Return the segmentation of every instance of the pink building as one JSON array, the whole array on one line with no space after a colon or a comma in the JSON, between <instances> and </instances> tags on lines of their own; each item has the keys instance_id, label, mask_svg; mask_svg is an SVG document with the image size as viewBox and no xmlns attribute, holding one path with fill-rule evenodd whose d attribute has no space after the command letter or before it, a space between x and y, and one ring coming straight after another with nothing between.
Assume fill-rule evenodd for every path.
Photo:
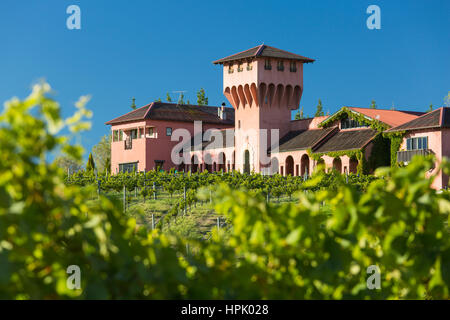
<instances>
[{"instance_id":1,"label":"pink building","mask_svg":"<svg viewBox=\"0 0 450 320\"><path fill-rule=\"evenodd\" d=\"M388 130L386 132L401 134L402 138L402 143L397 154L397 161L406 165L411 160L413 156L433 154L436 156L437 162L434 169L427 173L429 175L436 175L433 185L434 188L439 189L446 188L449 184L449 176L437 171L438 165L443 157L450 158L450 107L443 107L427 113L413 120Z\"/></svg>"},{"instance_id":2,"label":"pink building","mask_svg":"<svg viewBox=\"0 0 450 320\"><path fill-rule=\"evenodd\" d=\"M392 165L391 140L382 136L384 131L394 132L403 125L436 116L437 112L424 114L420 112L347 107L343 107L333 115L291 121L291 111L298 109L303 91L303 66L315 60L266 45L261 45L212 62L223 67L223 93L233 108L177 105L155 102L108 122L113 132L112 153L112 172L131 169L148 170L160 166L164 169L175 167L181 170L201 171L238 170L244 172L259 172L265 174L279 173L283 175L309 175L320 162L327 170L334 169L343 173L370 173L380 166ZM448 111L441 109L443 127L433 126L433 144L434 152L439 159L450 154L447 124ZM172 130L185 128L191 135L190 143L185 143L182 151L183 161L175 164L171 159L171 154L180 141L171 139ZM435 187L441 188L448 183L448 177L440 177ZM194 133L194 120L202 121L202 131ZM417 129L411 129L411 134L416 134Z\"/></svg>"},{"instance_id":3,"label":"pink building","mask_svg":"<svg viewBox=\"0 0 450 320\"><path fill-rule=\"evenodd\" d=\"M112 135L111 150L111 172L116 173L120 171L148 171L156 168L167 169L180 166L172 162L171 151L179 142L172 140L172 133L178 129L187 130L192 136L194 132L194 121L201 121L203 130L214 128L232 128L234 124L234 110L230 108L188 105L178 105L174 103L153 102L105 123L111 126Z\"/></svg>"}]
</instances>

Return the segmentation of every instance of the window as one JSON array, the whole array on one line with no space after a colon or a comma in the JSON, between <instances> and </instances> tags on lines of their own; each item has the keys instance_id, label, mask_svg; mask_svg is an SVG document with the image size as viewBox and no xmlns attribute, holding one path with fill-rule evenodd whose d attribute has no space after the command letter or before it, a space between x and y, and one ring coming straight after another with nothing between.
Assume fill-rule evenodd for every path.
<instances>
[{"instance_id":1,"label":"window","mask_svg":"<svg viewBox=\"0 0 450 320\"><path fill-rule=\"evenodd\" d=\"M428 149L428 137L417 137L415 138L408 138L407 141L407 149L408 151L413 150L424 150Z\"/></svg>"},{"instance_id":2,"label":"window","mask_svg":"<svg viewBox=\"0 0 450 320\"><path fill-rule=\"evenodd\" d=\"M264 70L265 68L265 70L269 70L273 69L271 67L271 63L270 59L266 59L265 62Z\"/></svg>"},{"instance_id":3,"label":"window","mask_svg":"<svg viewBox=\"0 0 450 320\"><path fill-rule=\"evenodd\" d=\"M154 127L151 127L147 128L147 137L153 138L154 137L154 133L155 133Z\"/></svg>"},{"instance_id":4,"label":"window","mask_svg":"<svg viewBox=\"0 0 450 320\"><path fill-rule=\"evenodd\" d=\"M133 129L129 131L129 136L130 134L131 139L137 139L137 129Z\"/></svg>"},{"instance_id":5,"label":"window","mask_svg":"<svg viewBox=\"0 0 450 320\"><path fill-rule=\"evenodd\" d=\"M241 122L242 121L238 120L238 129L242 128L241 127Z\"/></svg>"},{"instance_id":6,"label":"window","mask_svg":"<svg viewBox=\"0 0 450 320\"><path fill-rule=\"evenodd\" d=\"M134 163L125 163L119 164L119 171L122 172L133 172L137 171L138 163L136 162L132 162Z\"/></svg>"},{"instance_id":7,"label":"window","mask_svg":"<svg viewBox=\"0 0 450 320\"><path fill-rule=\"evenodd\" d=\"M368 125L364 123L360 123L356 120L350 119L351 118L346 118L341 120L341 129L359 128L362 127L368 127Z\"/></svg>"},{"instance_id":8,"label":"window","mask_svg":"<svg viewBox=\"0 0 450 320\"><path fill-rule=\"evenodd\" d=\"M242 63L239 63L238 66L237 72L238 70L238 72L242 72L243 70Z\"/></svg>"},{"instance_id":9,"label":"window","mask_svg":"<svg viewBox=\"0 0 450 320\"><path fill-rule=\"evenodd\" d=\"M171 127L167 127L166 130L166 134L167 136L171 136L172 134L172 128Z\"/></svg>"},{"instance_id":10,"label":"window","mask_svg":"<svg viewBox=\"0 0 450 320\"><path fill-rule=\"evenodd\" d=\"M121 130L119 130L119 141L123 141L123 131Z\"/></svg>"},{"instance_id":11,"label":"window","mask_svg":"<svg viewBox=\"0 0 450 320\"><path fill-rule=\"evenodd\" d=\"M233 67L232 65L229 65L228 70L229 75L230 74L234 72Z\"/></svg>"},{"instance_id":12,"label":"window","mask_svg":"<svg viewBox=\"0 0 450 320\"><path fill-rule=\"evenodd\" d=\"M290 72L296 72L297 70L296 66L296 62L295 61L291 61L290 64Z\"/></svg>"},{"instance_id":13,"label":"window","mask_svg":"<svg viewBox=\"0 0 450 320\"><path fill-rule=\"evenodd\" d=\"M139 138L144 138L144 128L139 128Z\"/></svg>"},{"instance_id":14,"label":"window","mask_svg":"<svg viewBox=\"0 0 450 320\"><path fill-rule=\"evenodd\" d=\"M247 65L247 71L248 71L252 70L252 66L250 62L248 62Z\"/></svg>"},{"instance_id":15,"label":"window","mask_svg":"<svg viewBox=\"0 0 450 320\"><path fill-rule=\"evenodd\" d=\"M115 142L119 141L119 134L118 130L114 130L113 133L113 142Z\"/></svg>"},{"instance_id":16,"label":"window","mask_svg":"<svg viewBox=\"0 0 450 320\"><path fill-rule=\"evenodd\" d=\"M277 70L280 71L284 71L284 62L282 61L278 61L277 64Z\"/></svg>"}]
</instances>

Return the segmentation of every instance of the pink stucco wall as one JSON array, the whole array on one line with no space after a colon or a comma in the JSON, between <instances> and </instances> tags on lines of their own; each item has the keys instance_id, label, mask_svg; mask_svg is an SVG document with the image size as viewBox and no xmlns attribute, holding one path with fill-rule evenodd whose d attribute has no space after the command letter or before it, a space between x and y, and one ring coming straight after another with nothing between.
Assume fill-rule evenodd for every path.
<instances>
[{"instance_id":1,"label":"pink stucco wall","mask_svg":"<svg viewBox=\"0 0 450 320\"><path fill-rule=\"evenodd\" d=\"M231 64L233 72L229 72L230 65L224 65L223 72L224 95L235 109L236 170L244 171L244 154L247 149L250 155L250 170L260 172L263 165L269 164L266 151L271 144L271 129L277 130L280 138L291 130L290 124L291 110L298 108L303 89L303 66L302 62L296 62L297 72L290 72L290 60L284 60L284 71L278 71L277 66L278 59L271 59L272 70L265 70L265 58L258 58L250 63L251 70L247 70L247 63L242 63L242 71L238 71L238 61ZM263 140L259 129L267 129L267 139Z\"/></svg>"},{"instance_id":2,"label":"pink stucco wall","mask_svg":"<svg viewBox=\"0 0 450 320\"><path fill-rule=\"evenodd\" d=\"M433 188L437 189L441 189L447 185L448 185L448 177L442 174L442 172L438 170L439 163L443 156L450 157L450 139L449 129L442 129L444 130L437 129L433 130L420 130L409 132L407 132L400 147L399 151L406 151L406 142L408 138L421 137L428 137L428 147L433 153L436 157L437 161L436 160L435 168L426 173L426 176L429 177L432 175L436 176L432 185Z\"/></svg>"},{"instance_id":3,"label":"pink stucco wall","mask_svg":"<svg viewBox=\"0 0 450 320\"><path fill-rule=\"evenodd\" d=\"M126 130L135 129L143 127L154 127L155 138L142 138L132 139L132 150L125 150L125 141L111 142L111 172L115 173L119 171L119 164L123 163L138 162L138 171L148 171L155 168L155 160L164 160L163 169L167 170L177 166L172 162L171 155L172 150L180 141L171 141L171 136L166 136L166 127L172 128L172 132L180 128L188 130L193 137L194 131L194 122L169 121L151 120L142 121L116 125L111 125L111 131L118 130ZM202 128L204 131L215 128L221 129L230 127L226 125L202 123ZM124 140L126 136L124 132Z\"/></svg>"}]
</instances>

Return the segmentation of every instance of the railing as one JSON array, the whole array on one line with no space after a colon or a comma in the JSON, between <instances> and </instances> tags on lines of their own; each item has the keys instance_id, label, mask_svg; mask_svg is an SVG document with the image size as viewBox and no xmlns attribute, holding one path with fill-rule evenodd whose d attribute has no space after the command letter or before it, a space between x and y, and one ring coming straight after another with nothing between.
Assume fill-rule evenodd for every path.
<instances>
[{"instance_id":1,"label":"railing","mask_svg":"<svg viewBox=\"0 0 450 320\"><path fill-rule=\"evenodd\" d=\"M433 152L429 149L420 149L418 150L398 151L397 154L397 162L410 162L412 158L416 155L425 156L430 154Z\"/></svg>"}]
</instances>

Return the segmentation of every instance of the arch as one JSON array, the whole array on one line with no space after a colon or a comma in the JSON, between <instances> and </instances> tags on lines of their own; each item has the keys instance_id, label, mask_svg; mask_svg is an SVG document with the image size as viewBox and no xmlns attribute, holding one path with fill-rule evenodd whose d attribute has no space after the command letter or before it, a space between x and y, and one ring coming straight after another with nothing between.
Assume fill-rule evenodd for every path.
<instances>
[{"instance_id":1,"label":"arch","mask_svg":"<svg viewBox=\"0 0 450 320\"><path fill-rule=\"evenodd\" d=\"M259 98L260 106L265 104L266 93L267 89L267 85L263 82L259 84Z\"/></svg>"},{"instance_id":2,"label":"arch","mask_svg":"<svg viewBox=\"0 0 450 320\"><path fill-rule=\"evenodd\" d=\"M275 93L275 85L272 83L270 83L268 87L268 91L267 95L268 105L271 106L272 106L273 100Z\"/></svg>"},{"instance_id":3,"label":"arch","mask_svg":"<svg viewBox=\"0 0 450 320\"><path fill-rule=\"evenodd\" d=\"M316 163L316 168L319 167L321 167L321 171L325 171L325 162L323 158L319 158Z\"/></svg>"},{"instance_id":4,"label":"arch","mask_svg":"<svg viewBox=\"0 0 450 320\"><path fill-rule=\"evenodd\" d=\"M183 171L184 173L185 169L185 165L183 161L177 166L177 171L181 171L179 172Z\"/></svg>"},{"instance_id":5,"label":"arch","mask_svg":"<svg viewBox=\"0 0 450 320\"><path fill-rule=\"evenodd\" d=\"M242 85L239 85L238 88L238 94L240 102L240 103L244 108L247 102L244 94L244 90Z\"/></svg>"},{"instance_id":6,"label":"arch","mask_svg":"<svg viewBox=\"0 0 450 320\"><path fill-rule=\"evenodd\" d=\"M293 96L292 100L293 106L291 106L295 109L297 109L299 106L301 98L302 92L301 87L299 86L295 86L293 94Z\"/></svg>"},{"instance_id":7,"label":"arch","mask_svg":"<svg viewBox=\"0 0 450 320\"><path fill-rule=\"evenodd\" d=\"M285 164L285 169L286 167L285 173L286 171L286 176L289 175L294 176L294 160L292 156L288 156L286 159Z\"/></svg>"},{"instance_id":8,"label":"arch","mask_svg":"<svg viewBox=\"0 0 450 320\"><path fill-rule=\"evenodd\" d=\"M226 168L226 158L225 153L221 152L218 156L218 171L224 170L222 171L226 172L227 171Z\"/></svg>"},{"instance_id":9,"label":"arch","mask_svg":"<svg viewBox=\"0 0 450 320\"><path fill-rule=\"evenodd\" d=\"M198 157L194 154L191 158L191 172L195 172L194 173L198 171L198 163L199 165Z\"/></svg>"},{"instance_id":10,"label":"arch","mask_svg":"<svg viewBox=\"0 0 450 320\"><path fill-rule=\"evenodd\" d=\"M275 103L280 107L282 105L282 101L284 90L284 86L282 84L278 84L277 86L276 93Z\"/></svg>"},{"instance_id":11,"label":"arch","mask_svg":"<svg viewBox=\"0 0 450 320\"><path fill-rule=\"evenodd\" d=\"M248 102L250 108L252 105L253 99L251 94L250 89L248 84L245 84L244 87L244 92L247 103Z\"/></svg>"},{"instance_id":12,"label":"arch","mask_svg":"<svg viewBox=\"0 0 450 320\"><path fill-rule=\"evenodd\" d=\"M235 152L234 150L232 154L231 165L231 170L235 170Z\"/></svg>"},{"instance_id":13,"label":"arch","mask_svg":"<svg viewBox=\"0 0 450 320\"><path fill-rule=\"evenodd\" d=\"M236 110L237 106L238 105L236 105L231 93L231 89L228 87L226 87L224 91L224 94L227 99L232 105Z\"/></svg>"},{"instance_id":14,"label":"arch","mask_svg":"<svg viewBox=\"0 0 450 320\"><path fill-rule=\"evenodd\" d=\"M277 174L279 171L279 162L277 157L273 157L271 160L271 163L270 174Z\"/></svg>"},{"instance_id":15,"label":"arch","mask_svg":"<svg viewBox=\"0 0 450 320\"><path fill-rule=\"evenodd\" d=\"M240 104L240 103L237 91L236 86L234 86L231 88L231 92L232 98L236 106L236 108L239 108Z\"/></svg>"},{"instance_id":16,"label":"arch","mask_svg":"<svg viewBox=\"0 0 450 320\"><path fill-rule=\"evenodd\" d=\"M283 97L283 102L286 106L290 107L291 102L292 100L291 98L293 93L293 89L291 85L287 85L285 89L284 98Z\"/></svg>"},{"instance_id":17,"label":"arch","mask_svg":"<svg viewBox=\"0 0 450 320\"><path fill-rule=\"evenodd\" d=\"M349 172L352 173L357 173L358 160L353 156L350 158L349 167Z\"/></svg>"},{"instance_id":18,"label":"arch","mask_svg":"<svg viewBox=\"0 0 450 320\"><path fill-rule=\"evenodd\" d=\"M301 176L309 176L311 175L310 168L310 160L308 155L307 154L303 154L301 158Z\"/></svg>"},{"instance_id":19,"label":"arch","mask_svg":"<svg viewBox=\"0 0 450 320\"><path fill-rule=\"evenodd\" d=\"M342 171L342 162L340 158L341 157L337 157L333 159L333 169L339 172L340 174Z\"/></svg>"},{"instance_id":20,"label":"arch","mask_svg":"<svg viewBox=\"0 0 450 320\"><path fill-rule=\"evenodd\" d=\"M209 172L211 172L213 171L212 164L212 157L210 153L207 153L204 157L204 169Z\"/></svg>"},{"instance_id":21,"label":"arch","mask_svg":"<svg viewBox=\"0 0 450 320\"><path fill-rule=\"evenodd\" d=\"M243 169L244 173L250 174L250 154L249 150L245 150L244 153L244 164Z\"/></svg>"},{"instance_id":22,"label":"arch","mask_svg":"<svg viewBox=\"0 0 450 320\"><path fill-rule=\"evenodd\" d=\"M250 86L250 88L251 94L256 106L260 105L259 104L258 95L258 91L255 83L252 83Z\"/></svg>"}]
</instances>

